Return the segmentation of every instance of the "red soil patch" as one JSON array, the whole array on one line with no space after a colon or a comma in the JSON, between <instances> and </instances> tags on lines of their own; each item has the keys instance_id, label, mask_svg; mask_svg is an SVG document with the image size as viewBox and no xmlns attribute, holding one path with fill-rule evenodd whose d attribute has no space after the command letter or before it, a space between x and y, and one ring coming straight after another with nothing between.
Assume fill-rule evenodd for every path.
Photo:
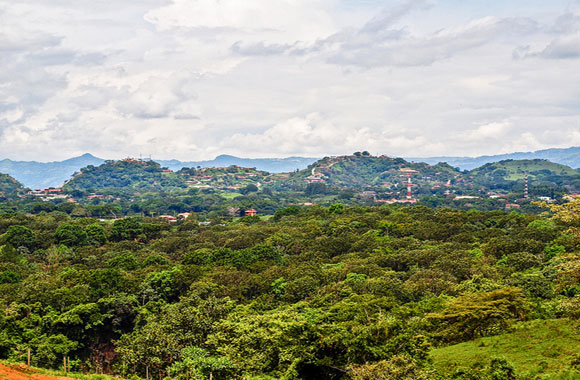
<instances>
[{"instance_id":1,"label":"red soil patch","mask_svg":"<svg viewBox=\"0 0 580 380\"><path fill-rule=\"evenodd\" d=\"M23 364L6 366L7 365L0 364L0 380L74 380L67 377L51 376L47 376L39 373Z\"/></svg>"}]
</instances>

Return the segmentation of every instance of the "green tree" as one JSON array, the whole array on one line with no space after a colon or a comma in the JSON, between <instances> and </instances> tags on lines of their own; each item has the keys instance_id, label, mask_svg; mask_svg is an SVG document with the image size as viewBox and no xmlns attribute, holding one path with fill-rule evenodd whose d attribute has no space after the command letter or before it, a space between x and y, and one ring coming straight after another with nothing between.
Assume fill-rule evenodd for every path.
<instances>
[{"instance_id":1,"label":"green tree","mask_svg":"<svg viewBox=\"0 0 580 380\"><path fill-rule=\"evenodd\" d=\"M57 244L63 244L69 247L81 246L87 244L88 238L87 234L82 227L77 224L66 223L58 227L56 231L55 237Z\"/></svg>"},{"instance_id":2,"label":"green tree","mask_svg":"<svg viewBox=\"0 0 580 380\"><path fill-rule=\"evenodd\" d=\"M523 320L528 307L523 292L517 288L502 288L494 291L463 295L455 300L442 312L430 314L429 317L437 329L436 337L446 342L457 342L469 340L478 337L498 334L506 330L514 319Z\"/></svg>"},{"instance_id":3,"label":"green tree","mask_svg":"<svg viewBox=\"0 0 580 380\"><path fill-rule=\"evenodd\" d=\"M110 240L114 241L131 240L139 238L143 233L143 228L141 222L136 218L125 218L117 220L113 223L110 235Z\"/></svg>"},{"instance_id":4,"label":"green tree","mask_svg":"<svg viewBox=\"0 0 580 380\"><path fill-rule=\"evenodd\" d=\"M93 223L85 227L85 231L87 235L87 240L89 244L96 246L101 246L107 242L107 232L105 228L101 224L97 223Z\"/></svg>"},{"instance_id":5,"label":"green tree","mask_svg":"<svg viewBox=\"0 0 580 380\"><path fill-rule=\"evenodd\" d=\"M33 249L35 245L35 240L33 231L29 228L25 226L19 225L13 225L7 228L7 232L0 236L0 241L7 243L11 245L16 248L23 247L30 249Z\"/></svg>"},{"instance_id":6,"label":"green tree","mask_svg":"<svg viewBox=\"0 0 580 380\"><path fill-rule=\"evenodd\" d=\"M189 346L180 351L181 360L174 363L168 370L169 374L172 379L197 380L205 380L209 378L218 380L221 379L227 379L234 368L234 363L225 357L219 357L211 356L208 351L202 348L193 346Z\"/></svg>"}]
</instances>

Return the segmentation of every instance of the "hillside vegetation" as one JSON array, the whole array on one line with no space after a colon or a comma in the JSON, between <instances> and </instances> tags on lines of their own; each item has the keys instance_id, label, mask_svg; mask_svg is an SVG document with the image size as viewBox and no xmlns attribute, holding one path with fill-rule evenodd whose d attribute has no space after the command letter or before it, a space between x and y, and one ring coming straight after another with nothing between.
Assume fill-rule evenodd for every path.
<instances>
[{"instance_id":1,"label":"hillside vegetation","mask_svg":"<svg viewBox=\"0 0 580 380\"><path fill-rule=\"evenodd\" d=\"M565 165L555 163L545 160L508 160L487 164L479 168L469 171L470 175L477 176L482 176L491 180L501 179L509 181L520 180L524 178L527 173L531 179L544 180L559 176L572 178L576 180L580 177L580 172Z\"/></svg>"},{"instance_id":2,"label":"hillside vegetation","mask_svg":"<svg viewBox=\"0 0 580 380\"><path fill-rule=\"evenodd\" d=\"M384 156L379 157L361 154L357 155L325 158L312 164L306 169L292 175L291 179L295 181L312 181L318 178L324 180L327 184L342 187L405 187L401 184L406 181L406 170L412 170L416 181L424 185L441 184L451 180L455 181L456 177L461 177L461 173L446 164L429 165L424 163L413 163L400 158L392 158Z\"/></svg>"},{"instance_id":3,"label":"hillside vegetation","mask_svg":"<svg viewBox=\"0 0 580 380\"><path fill-rule=\"evenodd\" d=\"M181 187L185 187L184 179L172 172L163 170L159 164L153 161L127 160L120 161L108 161L99 166L89 166L84 168L69 181L65 184L64 188L69 191L76 190L87 191L85 190L116 189L131 189L140 191Z\"/></svg>"},{"instance_id":4,"label":"hillside vegetation","mask_svg":"<svg viewBox=\"0 0 580 380\"><path fill-rule=\"evenodd\" d=\"M0 197L5 196L5 197L17 195L15 194L23 189L23 186L17 181L12 177L6 174L0 173Z\"/></svg>"}]
</instances>

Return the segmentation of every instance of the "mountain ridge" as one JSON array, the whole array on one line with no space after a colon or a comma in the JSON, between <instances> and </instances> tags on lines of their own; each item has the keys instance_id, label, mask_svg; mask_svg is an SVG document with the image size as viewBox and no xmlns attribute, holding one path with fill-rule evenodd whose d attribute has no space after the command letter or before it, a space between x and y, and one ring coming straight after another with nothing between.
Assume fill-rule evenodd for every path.
<instances>
[{"instance_id":1,"label":"mountain ridge","mask_svg":"<svg viewBox=\"0 0 580 380\"><path fill-rule=\"evenodd\" d=\"M61 186L82 168L91 165L100 165L108 160L94 156L88 152L80 156L71 158L61 161L41 162L35 161L19 161L8 159L0 159L0 173L9 174L25 186L31 188L44 188ZM422 162L432 165L444 162L455 168L463 170L472 170L486 164L511 159L546 159L552 162L580 169L580 147L571 147L569 148L553 148L529 152L518 152L505 154L474 157L444 156L432 157L404 157L406 161ZM221 154L210 160L193 161L169 160L154 160L164 167L177 171L183 168L240 166L245 167L251 167L272 173L292 172L305 169L321 158L293 156L282 158L244 158L225 154Z\"/></svg>"}]
</instances>

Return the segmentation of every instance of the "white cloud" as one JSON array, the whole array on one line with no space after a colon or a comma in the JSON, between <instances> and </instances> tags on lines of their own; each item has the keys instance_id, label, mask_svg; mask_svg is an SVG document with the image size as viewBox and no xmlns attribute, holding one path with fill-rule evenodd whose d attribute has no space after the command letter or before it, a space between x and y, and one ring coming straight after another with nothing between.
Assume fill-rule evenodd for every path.
<instances>
[{"instance_id":1,"label":"white cloud","mask_svg":"<svg viewBox=\"0 0 580 380\"><path fill-rule=\"evenodd\" d=\"M118 2L107 0L24 0L16 2L0 0L0 158L57 160L88 151L104 157L150 154L159 158L201 159L224 153L252 156L318 155L346 153L361 150L394 155L417 156L449 154L487 154L580 144L580 108L578 104L580 11L563 0L548 2L516 0L507 4L476 1L457 6L446 0L369 1L331 0L153 0Z\"/></svg>"}]
</instances>

